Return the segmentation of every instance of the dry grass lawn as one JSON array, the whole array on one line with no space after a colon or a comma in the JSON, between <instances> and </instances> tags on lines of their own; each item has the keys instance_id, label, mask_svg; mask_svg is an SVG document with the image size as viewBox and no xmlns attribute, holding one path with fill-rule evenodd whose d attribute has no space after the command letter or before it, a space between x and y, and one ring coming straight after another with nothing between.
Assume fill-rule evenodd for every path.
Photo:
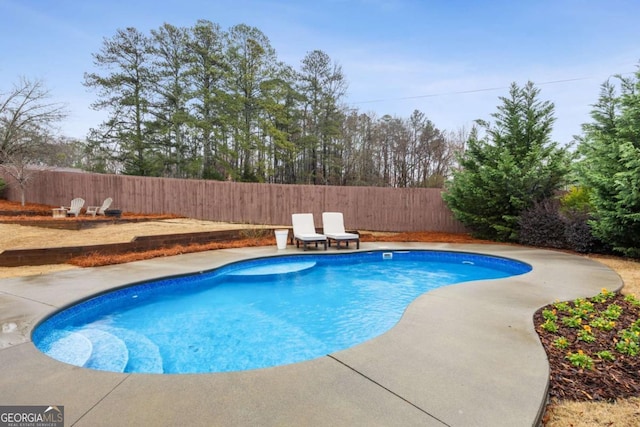
<instances>
[{"instance_id":1,"label":"dry grass lawn","mask_svg":"<svg viewBox=\"0 0 640 427\"><path fill-rule=\"evenodd\" d=\"M544 425L550 427L598 427L602 426L613 427L638 427L640 424L640 398L634 397L635 398L622 399L615 403L602 403L596 402L590 403L566 401L561 404L552 406L548 411L547 416L548 418Z\"/></svg>"},{"instance_id":2,"label":"dry grass lawn","mask_svg":"<svg viewBox=\"0 0 640 427\"><path fill-rule=\"evenodd\" d=\"M68 230L0 223L0 252L9 249L25 249L72 246L128 242L137 236L144 236L198 232L215 231L251 227L246 225L242 225L182 218L155 221L115 224L105 223L91 228L79 230ZM36 275L75 268L75 266L68 264L16 267L0 267L0 278Z\"/></svg>"}]
</instances>

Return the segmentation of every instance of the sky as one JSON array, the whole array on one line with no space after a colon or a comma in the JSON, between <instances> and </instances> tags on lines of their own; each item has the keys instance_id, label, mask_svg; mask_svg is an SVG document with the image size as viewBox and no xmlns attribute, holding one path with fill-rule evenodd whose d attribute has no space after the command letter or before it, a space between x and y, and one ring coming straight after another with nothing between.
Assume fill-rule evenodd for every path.
<instances>
[{"instance_id":1,"label":"sky","mask_svg":"<svg viewBox=\"0 0 640 427\"><path fill-rule=\"evenodd\" d=\"M345 105L362 112L408 118L415 109L421 111L441 130L454 132L471 127L476 119L491 120L511 84L523 85L532 80L540 90L540 100L554 102L556 119L552 138L562 144L569 144L581 131L581 125L590 121L591 105L597 101L601 84L616 74L631 76L640 64L640 1L636 0L334 0L126 0L93 1L83 0L0 0L0 93L7 93L23 77L42 81L51 94L51 101L64 104L68 114L58 130L63 136L83 139L106 118L106 113L92 110L90 104L98 99L96 93L83 85L85 72L105 72L94 67L93 56L118 30L133 27L146 34L166 23L180 27L193 27L199 18L218 23L224 31L239 23L256 27L268 37L280 60L298 69L307 52L323 50L342 69L348 83Z\"/></svg>"}]
</instances>

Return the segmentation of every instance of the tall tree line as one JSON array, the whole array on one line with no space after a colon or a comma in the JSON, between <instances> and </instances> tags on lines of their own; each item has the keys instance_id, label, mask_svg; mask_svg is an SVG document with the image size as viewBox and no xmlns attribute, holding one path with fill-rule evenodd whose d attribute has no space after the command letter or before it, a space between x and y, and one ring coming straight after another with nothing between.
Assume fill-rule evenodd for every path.
<instances>
[{"instance_id":1,"label":"tall tree line","mask_svg":"<svg viewBox=\"0 0 640 427\"><path fill-rule=\"evenodd\" d=\"M179 28L167 23L145 35L134 28L119 29L113 37L105 39L99 52L93 55L97 72L85 74L85 85L97 93L93 108L108 112L108 118L97 128L91 129L85 148L90 170L138 175L262 182L331 185L422 186L441 187L454 163L454 153L462 148L464 136L443 133L418 110L407 119L361 113L342 105L348 84L341 67L320 49L308 52L297 69L281 62L266 36L256 28L241 24L224 31L215 23L201 19L191 28Z\"/></svg>"}]
</instances>

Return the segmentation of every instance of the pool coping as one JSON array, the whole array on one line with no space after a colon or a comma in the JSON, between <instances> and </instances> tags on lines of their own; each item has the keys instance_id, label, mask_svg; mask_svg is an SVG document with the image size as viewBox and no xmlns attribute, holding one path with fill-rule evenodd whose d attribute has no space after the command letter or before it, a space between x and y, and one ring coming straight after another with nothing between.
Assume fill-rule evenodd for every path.
<instances>
[{"instance_id":1,"label":"pool coping","mask_svg":"<svg viewBox=\"0 0 640 427\"><path fill-rule=\"evenodd\" d=\"M546 401L549 369L546 356L533 326L533 312L552 301L594 296L603 288L618 290L623 282L613 270L591 259L561 252L517 246L499 245L400 243L363 243L359 251L421 249L479 253L516 259L534 266L530 273L503 279L474 281L441 288L422 294L408 307L399 323L386 333L360 345L313 360L284 366L242 372L180 375L125 374L88 370L56 361L40 353L29 339L33 327L50 313L99 292L155 278L204 271L238 260L304 253L291 246L284 250L268 247L219 250L103 267L71 270L43 275L0 280L0 324L18 326L0 334L0 405L64 405L66 425L90 426L130 424L143 425L318 425L527 426L539 424ZM313 250L303 254L321 254L325 252Z\"/></svg>"}]
</instances>

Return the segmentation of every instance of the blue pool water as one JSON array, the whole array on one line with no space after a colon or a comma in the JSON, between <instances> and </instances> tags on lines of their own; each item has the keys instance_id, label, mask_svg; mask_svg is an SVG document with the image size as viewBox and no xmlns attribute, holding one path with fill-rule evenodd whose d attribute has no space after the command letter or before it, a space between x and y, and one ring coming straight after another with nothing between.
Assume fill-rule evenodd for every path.
<instances>
[{"instance_id":1,"label":"blue pool water","mask_svg":"<svg viewBox=\"0 0 640 427\"><path fill-rule=\"evenodd\" d=\"M231 264L209 272L155 281L120 289L92 298L53 315L40 324L33 333L33 342L41 351L63 362L95 369L120 372L169 373L192 373L238 371L287 364L315 358L348 348L382 334L397 323L408 305L420 295L432 289L465 281L507 277L531 271L530 265L507 259L473 254L432 251L395 251L326 255L299 255L267 258Z\"/></svg>"}]
</instances>

